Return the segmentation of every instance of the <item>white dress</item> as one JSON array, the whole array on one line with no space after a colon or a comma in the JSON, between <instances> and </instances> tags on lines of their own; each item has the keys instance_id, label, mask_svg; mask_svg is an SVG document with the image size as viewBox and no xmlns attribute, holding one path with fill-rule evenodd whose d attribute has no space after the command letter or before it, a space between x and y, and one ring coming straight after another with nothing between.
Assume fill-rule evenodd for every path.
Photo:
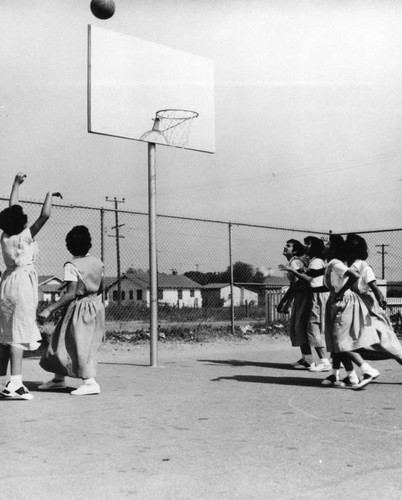
<instances>
[{"instance_id":1,"label":"white dress","mask_svg":"<svg viewBox=\"0 0 402 500\"><path fill-rule=\"evenodd\" d=\"M7 269L2 276L0 284L0 344L16 345L26 350L36 350L40 344L41 336L36 321L36 315L38 303L38 280L36 271L34 267L34 261L38 251L37 245L31 235L31 229L27 228L17 235L9 236L3 232L1 239L1 244L3 259Z\"/></svg>"},{"instance_id":2,"label":"white dress","mask_svg":"<svg viewBox=\"0 0 402 500\"><path fill-rule=\"evenodd\" d=\"M345 274L348 268L344 263L337 259L332 259L328 264L324 276L324 284L331 291L327 302L325 322L325 332L327 351L334 353L352 351L364 348L367 348L379 343L379 339L368 310L361 298L356 293L348 288L341 299L337 301L337 294L342 288L346 281Z\"/></svg>"},{"instance_id":3,"label":"white dress","mask_svg":"<svg viewBox=\"0 0 402 500\"><path fill-rule=\"evenodd\" d=\"M368 309L374 326L379 337L379 343L372 346L374 350L384 354L382 357L395 358L402 360L402 346L393 329L391 323L383 310L380 306L371 289L369 283L376 282L376 278L371 266L364 261L359 259L352 264L351 268L356 270L359 274L359 279L353 284L352 288L362 299ZM370 352L366 352L364 356L369 357Z\"/></svg>"}]
</instances>

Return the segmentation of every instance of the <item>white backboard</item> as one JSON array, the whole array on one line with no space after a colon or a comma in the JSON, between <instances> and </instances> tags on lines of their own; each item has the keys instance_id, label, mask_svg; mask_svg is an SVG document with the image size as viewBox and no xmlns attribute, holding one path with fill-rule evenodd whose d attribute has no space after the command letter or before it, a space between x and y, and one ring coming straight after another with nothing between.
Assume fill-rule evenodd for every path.
<instances>
[{"instance_id":1,"label":"white backboard","mask_svg":"<svg viewBox=\"0 0 402 500\"><path fill-rule=\"evenodd\" d=\"M155 43L142 40L138 38L89 25L88 30L88 132L136 140L145 140L141 137L154 126L155 111L174 108L194 111L199 114L193 121L186 149L212 153L215 151L215 136L213 64L209 59L166 47ZM153 137L152 142L166 145L166 141L159 141Z\"/></svg>"}]
</instances>

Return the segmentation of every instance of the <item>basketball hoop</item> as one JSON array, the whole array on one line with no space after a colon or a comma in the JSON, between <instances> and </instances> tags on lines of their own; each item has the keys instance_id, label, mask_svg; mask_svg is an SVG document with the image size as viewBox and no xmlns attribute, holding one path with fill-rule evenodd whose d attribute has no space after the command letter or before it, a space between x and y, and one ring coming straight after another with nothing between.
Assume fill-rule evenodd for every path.
<instances>
[{"instance_id":1,"label":"basketball hoop","mask_svg":"<svg viewBox=\"0 0 402 500\"><path fill-rule=\"evenodd\" d=\"M155 116L153 128L149 131L142 135L140 139L149 142L155 142L184 148L188 145L193 120L198 117L198 113L194 111L177 109L166 109L157 111Z\"/></svg>"}]
</instances>

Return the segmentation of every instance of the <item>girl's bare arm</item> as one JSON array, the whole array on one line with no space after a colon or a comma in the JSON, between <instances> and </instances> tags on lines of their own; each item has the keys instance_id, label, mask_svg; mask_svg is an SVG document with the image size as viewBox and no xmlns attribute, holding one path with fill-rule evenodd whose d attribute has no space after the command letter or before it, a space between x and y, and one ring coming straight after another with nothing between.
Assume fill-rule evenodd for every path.
<instances>
[{"instance_id":1,"label":"girl's bare arm","mask_svg":"<svg viewBox=\"0 0 402 500\"><path fill-rule=\"evenodd\" d=\"M383 309L385 309L387 305L387 303L382 293L377 285L376 281L371 281L373 282L368 283L369 286L373 292L374 295L380 305Z\"/></svg>"},{"instance_id":2,"label":"girl's bare arm","mask_svg":"<svg viewBox=\"0 0 402 500\"><path fill-rule=\"evenodd\" d=\"M42 208L40 216L30 228L31 234L33 238L40 230L47 221L51 215L52 201L53 196L57 197L62 198L60 192L53 191L49 191L46 196Z\"/></svg>"},{"instance_id":3,"label":"girl's bare arm","mask_svg":"<svg viewBox=\"0 0 402 500\"><path fill-rule=\"evenodd\" d=\"M78 282L74 281L68 281L67 284L67 292L57 301L51 304L37 315L42 318L47 318L53 312L58 309L67 305L71 302L76 298L76 294Z\"/></svg>"},{"instance_id":4,"label":"girl's bare arm","mask_svg":"<svg viewBox=\"0 0 402 500\"><path fill-rule=\"evenodd\" d=\"M346 290L350 289L353 284L353 283L357 281L359 277L359 274L353 270L349 268L345 271L344 275L348 278L344 285L336 295L337 299L341 299L344 294Z\"/></svg>"},{"instance_id":5,"label":"girl's bare arm","mask_svg":"<svg viewBox=\"0 0 402 500\"><path fill-rule=\"evenodd\" d=\"M26 174L22 172L19 172L16 176L13 183L10 196L9 205L10 206L15 205L19 203L19 188L20 184L22 184L26 178Z\"/></svg>"}]
</instances>

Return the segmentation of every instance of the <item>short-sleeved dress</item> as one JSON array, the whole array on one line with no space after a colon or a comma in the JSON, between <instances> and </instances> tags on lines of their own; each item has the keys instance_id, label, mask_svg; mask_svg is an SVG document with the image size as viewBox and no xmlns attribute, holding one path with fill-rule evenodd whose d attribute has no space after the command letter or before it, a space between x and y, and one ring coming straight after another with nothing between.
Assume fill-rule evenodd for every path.
<instances>
[{"instance_id":1,"label":"short-sleeved dress","mask_svg":"<svg viewBox=\"0 0 402 500\"><path fill-rule=\"evenodd\" d=\"M325 335L325 314L327 301L330 293L323 283L323 274L322 276L315 277L310 281L311 303L311 309L309 317L307 331L309 343L311 347L326 348ZM321 258L315 257L309 261L308 269L318 270L326 268L324 262Z\"/></svg>"},{"instance_id":2,"label":"short-sleeved dress","mask_svg":"<svg viewBox=\"0 0 402 500\"><path fill-rule=\"evenodd\" d=\"M378 336L372 322L368 309L358 295L350 289L345 292L341 300L336 300L336 295L342 288L346 281L345 274L348 268L344 263L337 259L332 259L327 265L324 276L324 285L331 291L327 302L326 311L325 336L326 340L327 350L333 353L353 351L363 348L367 348L379 342Z\"/></svg>"},{"instance_id":3,"label":"short-sleeved dress","mask_svg":"<svg viewBox=\"0 0 402 500\"><path fill-rule=\"evenodd\" d=\"M36 350L40 345L41 336L36 321L36 315L38 303L38 280L37 273L34 267L34 261L39 249L28 227L20 233L12 236L3 233L1 237L2 254L6 269L2 276L0 284L0 343L17 346L25 350Z\"/></svg>"},{"instance_id":4,"label":"short-sleeved dress","mask_svg":"<svg viewBox=\"0 0 402 500\"><path fill-rule=\"evenodd\" d=\"M370 265L365 261L358 259L352 264L351 268L355 270L359 273L359 279L353 284L352 288L361 298L368 309L374 326L379 337L379 343L372 346L374 350L388 355L388 357L402 359L402 346L393 329L390 321L376 299L369 285L371 283L376 281L375 275Z\"/></svg>"},{"instance_id":5,"label":"short-sleeved dress","mask_svg":"<svg viewBox=\"0 0 402 500\"><path fill-rule=\"evenodd\" d=\"M77 281L77 287L76 298L63 310L62 315L52 335L49 346L43 355L40 364L43 369L50 372L72 377L86 379L95 377L98 350L105 332L105 311L101 296L98 294L103 274L103 263L96 257L89 255L83 257L75 258L70 262L66 263L64 269L64 281Z\"/></svg>"},{"instance_id":6,"label":"short-sleeved dress","mask_svg":"<svg viewBox=\"0 0 402 500\"><path fill-rule=\"evenodd\" d=\"M292 346L302 346L308 344L307 332L307 328L311 307L311 296L309 292L309 284L304 280L298 278L293 273L289 272L288 277L290 283L294 290L294 296L290 314L290 322L289 326L290 338ZM299 257L295 256L289 260L288 264L296 271L308 265L308 258L305 256Z\"/></svg>"}]
</instances>

